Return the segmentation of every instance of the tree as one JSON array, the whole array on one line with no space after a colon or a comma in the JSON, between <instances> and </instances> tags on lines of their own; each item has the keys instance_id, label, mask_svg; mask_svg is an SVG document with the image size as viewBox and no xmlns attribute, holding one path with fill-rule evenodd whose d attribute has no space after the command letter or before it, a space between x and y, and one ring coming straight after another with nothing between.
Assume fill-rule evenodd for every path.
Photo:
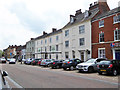
<instances>
[{"instance_id":1,"label":"tree","mask_svg":"<svg viewBox=\"0 0 120 90\"><path fill-rule=\"evenodd\" d=\"M2 49L1 51L0 49L0 59L2 57L3 53Z\"/></svg>"}]
</instances>

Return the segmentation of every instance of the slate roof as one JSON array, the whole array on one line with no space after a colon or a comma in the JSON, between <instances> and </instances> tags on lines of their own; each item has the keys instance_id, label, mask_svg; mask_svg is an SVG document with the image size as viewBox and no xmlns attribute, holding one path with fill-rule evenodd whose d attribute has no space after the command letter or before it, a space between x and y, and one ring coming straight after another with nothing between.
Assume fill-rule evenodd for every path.
<instances>
[{"instance_id":1,"label":"slate roof","mask_svg":"<svg viewBox=\"0 0 120 90\"><path fill-rule=\"evenodd\" d=\"M99 15L92 20L93 21L98 20L104 17L109 17L107 16L113 15L119 13L120 13L120 7L118 7L116 8L111 10Z\"/></svg>"},{"instance_id":2,"label":"slate roof","mask_svg":"<svg viewBox=\"0 0 120 90\"><path fill-rule=\"evenodd\" d=\"M85 18L84 16L85 12L75 16L75 21L72 23L69 22L71 21L67 22L69 23L67 24L61 29L64 29L68 27L76 24L76 23L80 23L88 20L93 18L99 11L99 10L100 9L96 8L92 10L87 11L89 12L89 16Z\"/></svg>"},{"instance_id":3,"label":"slate roof","mask_svg":"<svg viewBox=\"0 0 120 90\"><path fill-rule=\"evenodd\" d=\"M42 39L43 38L57 34L62 32L62 30L60 29L53 32L49 33L47 33L47 34L36 37L34 40Z\"/></svg>"}]
</instances>

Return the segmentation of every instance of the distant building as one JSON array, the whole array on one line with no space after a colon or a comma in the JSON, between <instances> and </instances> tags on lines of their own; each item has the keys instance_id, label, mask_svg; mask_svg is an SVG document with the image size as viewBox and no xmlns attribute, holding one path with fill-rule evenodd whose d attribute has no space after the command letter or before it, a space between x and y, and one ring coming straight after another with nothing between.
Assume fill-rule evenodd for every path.
<instances>
[{"instance_id":1,"label":"distant building","mask_svg":"<svg viewBox=\"0 0 120 90\"><path fill-rule=\"evenodd\" d=\"M31 40L27 42L26 43L26 58L35 58L35 42L34 38L31 38Z\"/></svg>"}]
</instances>

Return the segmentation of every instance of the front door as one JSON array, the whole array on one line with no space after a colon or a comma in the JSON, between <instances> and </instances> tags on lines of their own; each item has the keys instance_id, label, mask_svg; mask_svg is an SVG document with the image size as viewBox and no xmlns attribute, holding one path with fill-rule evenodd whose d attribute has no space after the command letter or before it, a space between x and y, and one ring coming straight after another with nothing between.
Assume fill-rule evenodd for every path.
<instances>
[{"instance_id":1,"label":"front door","mask_svg":"<svg viewBox=\"0 0 120 90\"><path fill-rule=\"evenodd\" d=\"M120 60L120 50L116 50L115 53L115 59L116 59Z\"/></svg>"}]
</instances>

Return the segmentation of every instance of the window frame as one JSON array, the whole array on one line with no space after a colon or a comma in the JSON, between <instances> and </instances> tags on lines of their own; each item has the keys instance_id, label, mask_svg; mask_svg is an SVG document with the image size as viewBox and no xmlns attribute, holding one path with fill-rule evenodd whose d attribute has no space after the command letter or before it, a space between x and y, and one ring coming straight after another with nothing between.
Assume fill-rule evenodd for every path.
<instances>
[{"instance_id":1,"label":"window frame","mask_svg":"<svg viewBox=\"0 0 120 90\"><path fill-rule=\"evenodd\" d=\"M104 33L105 32L100 32L99 35L99 43L101 43L105 42L105 38L103 37ZM102 40L102 41L101 42L101 40Z\"/></svg>"},{"instance_id":2,"label":"window frame","mask_svg":"<svg viewBox=\"0 0 120 90\"><path fill-rule=\"evenodd\" d=\"M65 33L65 37L69 36L69 30L66 30Z\"/></svg>"},{"instance_id":3,"label":"window frame","mask_svg":"<svg viewBox=\"0 0 120 90\"><path fill-rule=\"evenodd\" d=\"M84 46L85 45L85 38L81 38L79 39L79 46ZM84 39L82 40L82 39ZM82 41L82 42L81 41Z\"/></svg>"},{"instance_id":4,"label":"window frame","mask_svg":"<svg viewBox=\"0 0 120 90\"><path fill-rule=\"evenodd\" d=\"M115 31L114 29L114 41L120 41L119 37L120 39L120 29L116 29ZM117 30L117 34L116 36L116 32ZM116 38L117 38L117 39L116 40Z\"/></svg>"},{"instance_id":5,"label":"window frame","mask_svg":"<svg viewBox=\"0 0 120 90\"><path fill-rule=\"evenodd\" d=\"M79 25L79 34L81 34L85 33L85 25L81 25L80 27Z\"/></svg>"},{"instance_id":6,"label":"window frame","mask_svg":"<svg viewBox=\"0 0 120 90\"><path fill-rule=\"evenodd\" d=\"M98 48L98 58L106 58L105 48ZM103 50L105 51L102 51L102 54L104 55L101 55L100 51Z\"/></svg>"},{"instance_id":7,"label":"window frame","mask_svg":"<svg viewBox=\"0 0 120 90\"><path fill-rule=\"evenodd\" d=\"M100 20L99 23L99 28L104 27L104 20Z\"/></svg>"}]
</instances>

